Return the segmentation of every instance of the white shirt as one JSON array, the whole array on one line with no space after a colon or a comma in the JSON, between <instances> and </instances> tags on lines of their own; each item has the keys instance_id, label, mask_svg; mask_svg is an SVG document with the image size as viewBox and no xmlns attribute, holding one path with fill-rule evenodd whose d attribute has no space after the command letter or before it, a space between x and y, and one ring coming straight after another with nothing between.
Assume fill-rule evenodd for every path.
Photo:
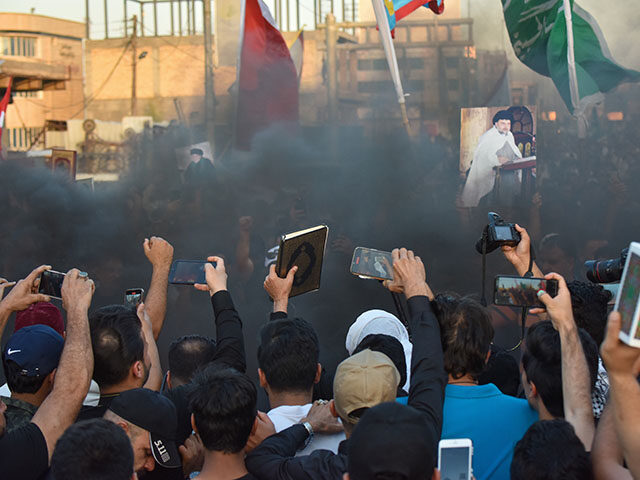
<instances>
[{"instance_id":1,"label":"white shirt","mask_svg":"<svg viewBox=\"0 0 640 480\"><path fill-rule=\"evenodd\" d=\"M305 405L281 406L270 410L267 414L273 423L277 433L295 424L299 424L302 419L306 417L312 405L311 403ZM347 438L343 432L340 433L327 435L321 434L314 434L312 441L307 447L297 453L296 456L309 455L312 451L322 449L329 450L337 454L339 443Z\"/></svg>"}]
</instances>

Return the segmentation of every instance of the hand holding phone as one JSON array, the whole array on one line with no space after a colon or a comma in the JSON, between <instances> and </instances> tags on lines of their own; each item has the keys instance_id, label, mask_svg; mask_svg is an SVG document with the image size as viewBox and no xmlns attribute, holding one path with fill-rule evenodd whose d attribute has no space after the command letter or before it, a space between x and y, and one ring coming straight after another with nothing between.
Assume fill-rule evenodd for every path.
<instances>
[{"instance_id":1,"label":"hand holding phone","mask_svg":"<svg viewBox=\"0 0 640 480\"><path fill-rule=\"evenodd\" d=\"M391 252L387 252L363 247L356 247L353 254L350 271L353 274L366 279L393 280L393 261Z\"/></svg>"},{"instance_id":2,"label":"hand holding phone","mask_svg":"<svg viewBox=\"0 0 640 480\"><path fill-rule=\"evenodd\" d=\"M26 277L18 282L11 290L2 301L2 307L10 312L15 312L27 309L31 304L50 300L50 297L41 293L33 293L39 287L40 277L43 272L52 268L47 265L41 265L35 269Z\"/></svg>"},{"instance_id":3,"label":"hand holding phone","mask_svg":"<svg viewBox=\"0 0 640 480\"><path fill-rule=\"evenodd\" d=\"M632 242L629 247L628 253L616 299L614 310L620 312L621 324L619 338L627 344L636 347L640 347L640 243Z\"/></svg>"},{"instance_id":4,"label":"hand holding phone","mask_svg":"<svg viewBox=\"0 0 640 480\"><path fill-rule=\"evenodd\" d=\"M144 294L144 289L140 288L129 289L125 290L125 305L136 308L142 303L142 298Z\"/></svg>"},{"instance_id":5,"label":"hand holding phone","mask_svg":"<svg viewBox=\"0 0 640 480\"><path fill-rule=\"evenodd\" d=\"M205 278L205 282L193 284L195 288L202 291L209 291L211 296L220 291L227 290L227 276L224 261L221 257L215 256L211 256L207 258L208 263L204 264Z\"/></svg>"},{"instance_id":6,"label":"hand holding phone","mask_svg":"<svg viewBox=\"0 0 640 480\"><path fill-rule=\"evenodd\" d=\"M206 284L205 266L206 262L198 260L175 260L171 265L169 275L169 283L179 285L183 285Z\"/></svg>"},{"instance_id":7,"label":"hand holding phone","mask_svg":"<svg viewBox=\"0 0 640 480\"><path fill-rule=\"evenodd\" d=\"M461 439L446 439L440 440L438 448L438 467L441 479L462 480L471 480L472 476L472 457L473 449L471 440L466 437Z\"/></svg>"},{"instance_id":8,"label":"hand holding phone","mask_svg":"<svg viewBox=\"0 0 640 480\"><path fill-rule=\"evenodd\" d=\"M544 303L538 298L538 292L545 291L552 297L556 296L558 287L557 281L554 277L542 278L511 276L495 276L494 293L494 304L501 305L519 307L533 307L544 308Z\"/></svg>"},{"instance_id":9,"label":"hand holding phone","mask_svg":"<svg viewBox=\"0 0 640 480\"><path fill-rule=\"evenodd\" d=\"M554 273L550 273L545 276L547 283L547 288L549 288L549 282L555 280L557 284L557 293L553 298L544 288L538 292L538 298L544 304L544 309L538 308L531 310L531 313L541 313L546 309L556 330L561 331L562 329L571 327L575 325L571 303L571 296L565 280L561 275Z\"/></svg>"},{"instance_id":10,"label":"hand holding phone","mask_svg":"<svg viewBox=\"0 0 640 480\"><path fill-rule=\"evenodd\" d=\"M64 273L51 270L44 270L40 278L40 282L38 292L60 300L62 299L62 285L66 274Z\"/></svg>"}]
</instances>

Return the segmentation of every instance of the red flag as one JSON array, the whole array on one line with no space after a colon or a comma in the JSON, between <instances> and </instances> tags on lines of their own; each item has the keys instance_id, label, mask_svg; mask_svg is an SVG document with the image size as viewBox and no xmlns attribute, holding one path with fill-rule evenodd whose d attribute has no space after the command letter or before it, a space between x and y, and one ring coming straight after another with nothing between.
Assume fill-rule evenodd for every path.
<instances>
[{"instance_id":1,"label":"red flag","mask_svg":"<svg viewBox=\"0 0 640 480\"><path fill-rule=\"evenodd\" d=\"M238 98L235 131L236 148L248 149L253 135L259 131L275 123L285 123L297 126L299 118L298 109L298 81L296 69L285 41L277 27L267 7L262 0L245 0L244 26L241 36L241 46L238 76Z\"/></svg>"},{"instance_id":2,"label":"red flag","mask_svg":"<svg viewBox=\"0 0 640 480\"><path fill-rule=\"evenodd\" d=\"M2 149L2 142L1 142L6 112L6 110L11 98L11 90L13 77L9 77L9 83L5 93L3 97L0 101L0 152Z\"/></svg>"}]
</instances>

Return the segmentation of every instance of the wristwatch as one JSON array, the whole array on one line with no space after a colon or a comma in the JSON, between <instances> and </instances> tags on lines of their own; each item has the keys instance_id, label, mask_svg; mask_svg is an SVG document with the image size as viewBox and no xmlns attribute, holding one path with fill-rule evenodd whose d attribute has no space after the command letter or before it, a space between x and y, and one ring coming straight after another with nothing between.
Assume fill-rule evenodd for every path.
<instances>
[{"instance_id":1,"label":"wristwatch","mask_svg":"<svg viewBox=\"0 0 640 480\"><path fill-rule=\"evenodd\" d=\"M308 446L311 442L313 438L314 434L313 429L311 425L308 421L306 421L301 424L304 426L308 433L308 435L303 445L299 450L302 450Z\"/></svg>"}]
</instances>

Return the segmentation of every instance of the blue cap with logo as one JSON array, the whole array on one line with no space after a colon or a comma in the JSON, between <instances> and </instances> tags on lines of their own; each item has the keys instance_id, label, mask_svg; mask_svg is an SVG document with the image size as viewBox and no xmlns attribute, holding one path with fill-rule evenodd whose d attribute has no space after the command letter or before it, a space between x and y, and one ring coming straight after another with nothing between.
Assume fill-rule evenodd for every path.
<instances>
[{"instance_id":1,"label":"blue cap with logo","mask_svg":"<svg viewBox=\"0 0 640 480\"><path fill-rule=\"evenodd\" d=\"M21 374L31 377L46 375L57 368L64 345L64 338L51 327L44 325L33 325L22 328L13 334L8 341L3 351L3 360L14 362L21 367Z\"/></svg>"}]
</instances>

